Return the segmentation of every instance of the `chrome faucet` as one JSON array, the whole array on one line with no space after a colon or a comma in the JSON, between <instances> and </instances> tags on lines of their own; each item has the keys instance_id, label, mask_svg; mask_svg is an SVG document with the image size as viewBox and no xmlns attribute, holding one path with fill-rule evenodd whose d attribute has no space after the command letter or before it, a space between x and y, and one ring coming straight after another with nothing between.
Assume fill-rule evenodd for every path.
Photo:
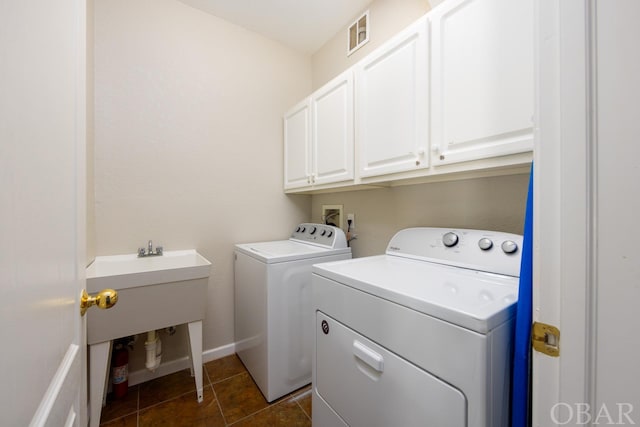
<instances>
[{"instance_id":1,"label":"chrome faucet","mask_svg":"<svg viewBox=\"0 0 640 427\"><path fill-rule=\"evenodd\" d=\"M159 256L163 255L163 247L161 246L157 246L154 252L153 248L153 244L151 239L150 241L149 239L147 249L143 247L138 248L138 257L157 256Z\"/></svg>"}]
</instances>

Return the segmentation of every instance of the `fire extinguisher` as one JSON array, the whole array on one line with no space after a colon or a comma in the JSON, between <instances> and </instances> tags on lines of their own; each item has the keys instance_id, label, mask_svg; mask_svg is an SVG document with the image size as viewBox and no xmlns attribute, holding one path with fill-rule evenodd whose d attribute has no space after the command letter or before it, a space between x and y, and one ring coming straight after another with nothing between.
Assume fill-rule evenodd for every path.
<instances>
[{"instance_id":1,"label":"fire extinguisher","mask_svg":"<svg viewBox=\"0 0 640 427\"><path fill-rule=\"evenodd\" d=\"M113 397L116 399L122 398L127 395L128 383L128 351L126 346L121 343L117 343L115 346L114 352L112 356L112 385Z\"/></svg>"}]
</instances>

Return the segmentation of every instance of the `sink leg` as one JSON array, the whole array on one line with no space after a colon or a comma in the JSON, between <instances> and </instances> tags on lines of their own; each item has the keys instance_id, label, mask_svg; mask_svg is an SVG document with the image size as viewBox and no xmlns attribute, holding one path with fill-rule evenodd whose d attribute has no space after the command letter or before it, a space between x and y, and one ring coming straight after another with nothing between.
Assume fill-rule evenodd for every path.
<instances>
[{"instance_id":1,"label":"sink leg","mask_svg":"<svg viewBox=\"0 0 640 427\"><path fill-rule=\"evenodd\" d=\"M101 413L102 407L105 402L106 396L109 360L111 353L111 341L107 341L101 343L90 345L90 373L89 377L90 387L90 427L98 427L100 422Z\"/></svg>"},{"instance_id":2,"label":"sink leg","mask_svg":"<svg viewBox=\"0 0 640 427\"><path fill-rule=\"evenodd\" d=\"M197 321L188 323L188 327L190 347L190 355L192 363L192 371L195 375L195 379L197 395L197 399L200 404L203 400L203 377L202 354L202 321Z\"/></svg>"}]
</instances>

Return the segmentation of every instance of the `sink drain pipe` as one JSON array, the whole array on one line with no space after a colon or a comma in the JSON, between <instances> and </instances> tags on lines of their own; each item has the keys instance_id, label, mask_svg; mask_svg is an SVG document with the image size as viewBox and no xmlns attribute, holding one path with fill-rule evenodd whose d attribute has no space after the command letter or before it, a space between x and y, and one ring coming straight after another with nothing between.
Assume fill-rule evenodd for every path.
<instances>
[{"instance_id":1,"label":"sink drain pipe","mask_svg":"<svg viewBox=\"0 0 640 427\"><path fill-rule=\"evenodd\" d=\"M155 330L147 332L147 339L145 343L146 355L146 368L152 372L160 365L162 355L161 348L161 341L156 331Z\"/></svg>"}]
</instances>

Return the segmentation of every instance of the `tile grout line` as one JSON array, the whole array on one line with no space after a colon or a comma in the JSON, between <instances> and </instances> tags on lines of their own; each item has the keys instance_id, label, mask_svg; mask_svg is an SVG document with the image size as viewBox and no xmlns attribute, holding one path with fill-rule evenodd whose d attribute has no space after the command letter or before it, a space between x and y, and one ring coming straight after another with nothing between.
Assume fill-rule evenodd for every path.
<instances>
[{"instance_id":1,"label":"tile grout line","mask_svg":"<svg viewBox=\"0 0 640 427\"><path fill-rule=\"evenodd\" d=\"M248 374L248 371L244 371L239 373L238 373L220 380L215 381L215 382L210 380L211 385L219 384L220 383L229 380L229 379L237 377L246 373Z\"/></svg>"},{"instance_id":2,"label":"tile grout line","mask_svg":"<svg viewBox=\"0 0 640 427\"><path fill-rule=\"evenodd\" d=\"M312 420L311 416L307 413L300 403L300 401L296 399L294 399L295 402L299 408L307 418L311 421L313 421Z\"/></svg>"},{"instance_id":3,"label":"tile grout line","mask_svg":"<svg viewBox=\"0 0 640 427\"><path fill-rule=\"evenodd\" d=\"M193 393L195 393L197 399L197 392L195 391L189 391L175 396L171 398L160 401L157 402L144 408L138 410L138 414L139 413L143 410L147 411L148 410L156 407L162 404L176 400L186 395Z\"/></svg>"},{"instance_id":4,"label":"tile grout line","mask_svg":"<svg viewBox=\"0 0 640 427\"><path fill-rule=\"evenodd\" d=\"M212 392L216 401L216 403L222 417L225 426L229 426L229 423L228 423L221 406L220 401L218 398L214 388L212 384L210 386L212 390Z\"/></svg>"},{"instance_id":5,"label":"tile grout line","mask_svg":"<svg viewBox=\"0 0 640 427\"><path fill-rule=\"evenodd\" d=\"M104 421L102 421L103 412L102 414L101 412L101 418L99 422L99 426L101 426L105 424L111 423L115 421L138 413L139 399L139 393L137 394L136 403L136 409L132 410L131 412L125 413L114 418ZM111 404L115 404L113 401Z\"/></svg>"},{"instance_id":6,"label":"tile grout line","mask_svg":"<svg viewBox=\"0 0 640 427\"><path fill-rule=\"evenodd\" d=\"M140 408L140 401L141 387L139 388L138 399L138 412L152 408L164 403L169 402L173 400L194 392L192 389L192 391L188 391L183 393L164 400L158 401L144 408ZM195 392L197 397L197 389ZM204 365L203 368L204 370ZM206 369L205 372L206 374Z\"/></svg>"},{"instance_id":7,"label":"tile grout line","mask_svg":"<svg viewBox=\"0 0 640 427\"><path fill-rule=\"evenodd\" d=\"M227 425L227 426L231 426L251 417L257 414L281 403L284 399L271 404L267 401L267 406L254 412L247 415ZM246 374L258 389L257 384L255 384L255 381L245 366L245 370L242 372L227 378L223 380L217 382L219 383L235 377ZM226 423L226 417L225 420ZM224 413L223 416L224 418Z\"/></svg>"},{"instance_id":8,"label":"tile grout line","mask_svg":"<svg viewBox=\"0 0 640 427\"><path fill-rule=\"evenodd\" d=\"M311 388L308 390L306 390L295 395L292 399L298 406L309 420L312 422L312 418L311 414L308 414L305 409L304 409L300 403L302 399L307 397L307 395L312 395L313 389Z\"/></svg>"},{"instance_id":9,"label":"tile grout line","mask_svg":"<svg viewBox=\"0 0 640 427\"><path fill-rule=\"evenodd\" d=\"M296 395L290 394L281 398L270 404L266 407L256 411L242 418L237 420L227 426L231 426L260 413L277 406L282 405L287 402L293 400L305 416L307 418L311 421L311 418L301 406L296 398L307 393L306 391Z\"/></svg>"},{"instance_id":10,"label":"tile grout line","mask_svg":"<svg viewBox=\"0 0 640 427\"><path fill-rule=\"evenodd\" d=\"M210 380L212 389L225 424L226 427L231 426L238 423L243 420L280 403L278 402L270 405L267 401L268 406L252 413L247 415L244 417L232 422L233 423L228 423L221 404L220 399L217 398L214 385L219 384L228 380L247 374L252 381L254 381L245 366L243 372L238 373L225 378L214 382Z\"/></svg>"},{"instance_id":11,"label":"tile grout line","mask_svg":"<svg viewBox=\"0 0 640 427\"><path fill-rule=\"evenodd\" d=\"M221 406L220 401L217 396L217 394L213 385L215 385L214 384L210 377L207 369L205 369L205 373L206 373L209 384L218 408L222 417L225 427L229 425L223 412Z\"/></svg>"},{"instance_id":12,"label":"tile grout line","mask_svg":"<svg viewBox=\"0 0 640 427\"><path fill-rule=\"evenodd\" d=\"M255 415L259 413L267 410L278 405L284 401L279 401L279 402L272 404L270 404L264 408L258 410L252 413L247 415L244 417L237 420L230 424L228 425L231 426L240 422Z\"/></svg>"}]
</instances>

